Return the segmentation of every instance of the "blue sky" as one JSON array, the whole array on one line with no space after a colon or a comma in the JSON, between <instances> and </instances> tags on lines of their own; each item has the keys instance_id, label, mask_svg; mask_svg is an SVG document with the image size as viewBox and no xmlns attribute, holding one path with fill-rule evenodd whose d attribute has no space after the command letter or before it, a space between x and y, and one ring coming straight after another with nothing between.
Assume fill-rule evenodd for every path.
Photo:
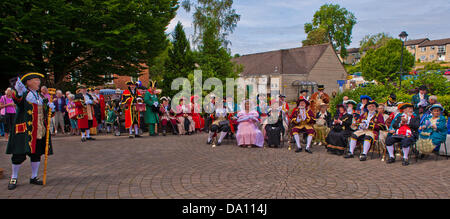
<instances>
[{"instance_id":1,"label":"blue sky","mask_svg":"<svg viewBox=\"0 0 450 219\"><path fill-rule=\"evenodd\" d=\"M238 53L242 55L281 49L300 47L302 40L307 39L302 25L311 21L315 12L325 3L336 3L354 13L357 19L357 24L353 27L352 44L348 47L359 47L359 42L365 35L385 32L394 37L398 36L401 31L406 31L409 35L408 39L428 38L433 39L450 38L450 0L435 0L431 1L417 0L342 0L338 1L306 0L234 0L234 7L241 16L240 20L235 31L229 38L232 44L230 47L233 55ZM172 32L178 21L182 23L189 38L194 32L192 21L192 14L185 13L184 9L180 8L175 19L174 18L168 28L168 32Z\"/></svg>"}]
</instances>

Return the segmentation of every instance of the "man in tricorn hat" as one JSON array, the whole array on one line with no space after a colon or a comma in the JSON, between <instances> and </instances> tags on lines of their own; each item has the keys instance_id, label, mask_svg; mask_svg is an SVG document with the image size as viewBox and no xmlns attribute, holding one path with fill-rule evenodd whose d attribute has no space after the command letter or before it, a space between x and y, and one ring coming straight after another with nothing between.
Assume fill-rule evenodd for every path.
<instances>
[{"instance_id":1,"label":"man in tricorn hat","mask_svg":"<svg viewBox=\"0 0 450 219\"><path fill-rule=\"evenodd\" d=\"M129 81L128 83L127 81L128 89L123 92L122 97L121 104L126 106L125 107L125 128L130 130L129 131L129 136L130 138L141 137L139 134L140 118L140 112L137 112L135 106L137 103L137 98L142 98L141 94L140 93L136 88L137 87L135 83L131 81ZM133 127L134 129L134 136L133 133Z\"/></svg>"},{"instance_id":2,"label":"man in tricorn hat","mask_svg":"<svg viewBox=\"0 0 450 219\"><path fill-rule=\"evenodd\" d=\"M81 141L84 142L87 140L96 140L90 136L90 128L94 128L97 127L97 121L95 117L94 103L95 105L94 99L91 94L88 93L86 87L83 85L79 86L77 94L74 101L77 111L78 127L81 131Z\"/></svg>"},{"instance_id":3,"label":"man in tricorn hat","mask_svg":"<svg viewBox=\"0 0 450 219\"><path fill-rule=\"evenodd\" d=\"M383 115L377 112L378 103L372 100L368 102L365 106L368 112L363 112L356 122L357 131L355 131L352 135L350 143L350 149L348 153L344 158L353 158L354 156L353 154L358 140L364 140L363 148L363 152L362 152L360 157L360 161L367 161L367 154L369 151L371 146L378 138L379 132L384 126L384 120Z\"/></svg>"},{"instance_id":4,"label":"man in tricorn hat","mask_svg":"<svg viewBox=\"0 0 450 219\"><path fill-rule=\"evenodd\" d=\"M319 107L322 103L329 104L330 100L330 99L329 95L324 92L324 85L319 85L318 88L318 92L315 93L311 95L310 100L311 104L310 108L313 112L315 114L319 111Z\"/></svg>"},{"instance_id":5,"label":"man in tricorn hat","mask_svg":"<svg viewBox=\"0 0 450 219\"><path fill-rule=\"evenodd\" d=\"M105 116L106 104L104 96L100 93L100 89L101 90L99 87L95 87L94 90L93 95L96 100L97 98L98 104L95 105L96 117L97 120L99 124L99 132L104 128L103 125L103 124L105 120Z\"/></svg>"},{"instance_id":6,"label":"man in tricorn hat","mask_svg":"<svg viewBox=\"0 0 450 219\"><path fill-rule=\"evenodd\" d=\"M12 162L12 172L10 181L8 187L9 191L15 189L17 185L18 173L22 163L26 160L26 156L30 157L31 161L31 168L32 172L29 184L40 185L44 183L37 178L41 157L45 152L47 137L49 140L49 148L48 155L52 154L51 136L47 135L48 114L49 110L54 109L54 104L49 102L49 100L42 97L39 92L41 81L45 75L33 72L21 75L16 82L13 93L13 99L17 108L14 122L15 126L10 133L9 140L7 145L6 154L12 154L11 160Z\"/></svg>"},{"instance_id":7,"label":"man in tricorn hat","mask_svg":"<svg viewBox=\"0 0 450 219\"><path fill-rule=\"evenodd\" d=\"M429 104L428 102L429 96L427 93L427 87L424 85L423 85L419 87L419 92L415 95L412 98L412 103L414 106L414 111L416 115L418 115L420 114L419 109L420 108L422 107L423 109L427 107Z\"/></svg>"},{"instance_id":8,"label":"man in tricorn hat","mask_svg":"<svg viewBox=\"0 0 450 219\"><path fill-rule=\"evenodd\" d=\"M157 134L155 131L156 124L160 123L159 122L159 114L158 116L159 108L159 103L157 95L158 93L154 82L152 82L152 85L148 90L144 91L144 101L146 105L146 111L144 112L144 116L145 124L147 124L149 128L149 135L152 136L157 136Z\"/></svg>"},{"instance_id":9,"label":"man in tricorn hat","mask_svg":"<svg viewBox=\"0 0 450 219\"><path fill-rule=\"evenodd\" d=\"M297 148L296 151L298 153L302 151L302 148L300 142L300 133L307 133L307 143L305 151L311 154L312 152L310 148L313 137L315 133L313 126L315 123L315 116L313 112L309 109L310 103L305 98L300 98L297 102L297 106L294 110L290 119L293 126L292 131L292 135L295 140Z\"/></svg>"},{"instance_id":10,"label":"man in tricorn hat","mask_svg":"<svg viewBox=\"0 0 450 219\"><path fill-rule=\"evenodd\" d=\"M394 145L395 143L399 143L402 148L403 152L403 157L402 161L403 166L409 165L408 157L410 148L419 137L418 129L420 125L420 117L414 115L413 110L413 104L409 103L404 103L398 106L399 110L403 111L397 115L394 119L389 130L390 135L386 139L386 147L390 157L387 161L388 164L395 162Z\"/></svg>"},{"instance_id":11,"label":"man in tricorn hat","mask_svg":"<svg viewBox=\"0 0 450 219\"><path fill-rule=\"evenodd\" d=\"M309 101L310 96L309 98L308 93L310 92L306 89L302 90L300 92L300 97L298 98L302 97L307 100Z\"/></svg>"}]
</instances>

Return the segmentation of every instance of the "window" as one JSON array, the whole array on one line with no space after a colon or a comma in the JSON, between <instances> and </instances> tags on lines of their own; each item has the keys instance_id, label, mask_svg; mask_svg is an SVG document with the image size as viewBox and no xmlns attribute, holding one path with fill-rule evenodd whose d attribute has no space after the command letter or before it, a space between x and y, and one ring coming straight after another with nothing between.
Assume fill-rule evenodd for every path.
<instances>
[{"instance_id":1,"label":"window","mask_svg":"<svg viewBox=\"0 0 450 219\"><path fill-rule=\"evenodd\" d=\"M429 57L430 59L434 59L434 55L430 55Z\"/></svg>"},{"instance_id":2,"label":"window","mask_svg":"<svg viewBox=\"0 0 450 219\"><path fill-rule=\"evenodd\" d=\"M445 53L445 46L439 46L438 49L438 53Z\"/></svg>"},{"instance_id":3,"label":"window","mask_svg":"<svg viewBox=\"0 0 450 219\"><path fill-rule=\"evenodd\" d=\"M426 50L426 47L422 47L421 50L423 52L427 51Z\"/></svg>"},{"instance_id":4,"label":"window","mask_svg":"<svg viewBox=\"0 0 450 219\"><path fill-rule=\"evenodd\" d=\"M420 58L422 61L425 60L426 56L421 56Z\"/></svg>"},{"instance_id":5,"label":"window","mask_svg":"<svg viewBox=\"0 0 450 219\"><path fill-rule=\"evenodd\" d=\"M104 76L105 79L107 79L106 82L106 84L114 84L114 75L111 73L106 73Z\"/></svg>"},{"instance_id":6,"label":"window","mask_svg":"<svg viewBox=\"0 0 450 219\"><path fill-rule=\"evenodd\" d=\"M139 77L134 77L132 76L130 80L133 82L135 82L139 81Z\"/></svg>"},{"instance_id":7,"label":"window","mask_svg":"<svg viewBox=\"0 0 450 219\"><path fill-rule=\"evenodd\" d=\"M431 46L431 50L434 50L436 48L433 46Z\"/></svg>"},{"instance_id":8,"label":"window","mask_svg":"<svg viewBox=\"0 0 450 219\"><path fill-rule=\"evenodd\" d=\"M411 47L410 45L410 49L415 49L415 45L412 45Z\"/></svg>"}]
</instances>

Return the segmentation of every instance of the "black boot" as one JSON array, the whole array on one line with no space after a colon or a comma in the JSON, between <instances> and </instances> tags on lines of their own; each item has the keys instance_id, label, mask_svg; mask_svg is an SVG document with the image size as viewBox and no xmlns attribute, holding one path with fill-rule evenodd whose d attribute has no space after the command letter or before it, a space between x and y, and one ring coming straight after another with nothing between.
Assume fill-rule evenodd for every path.
<instances>
[{"instance_id":1,"label":"black boot","mask_svg":"<svg viewBox=\"0 0 450 219\"><path fill-rule=\"evenodd\" d=\"M11 178L11 179L8 185L8 190L14 190L17 186L17 179Z\"/></svg>"},{"instance_id":2,"label":"black boot","mask_svg":"<svg viewBox=\"0 0 450 219\"><path fill-rule=\"evenodd\" d=\"M162 132L163 136L166 136L166 133L167 125L166 125L162 127Z\"/></svg>"},{"instance_id":3,"label":"black boot","mask_svg":"<svg viewBox=\"0 0 450 219\"><path fill-rule=\"evenodd\" d=\"M404 159L403 157L402 162L403 167L404 166L408 166L409 164L409 160L408 159Z\"/></svg>"},{"instance_id":4,"label":"black boot","mask_svg":"<svg viewBox=\"0 0 450 219\"><path fill-rule=\"evenodd\" d=\"M354 155L349 152L344 156L344 158L349 159L350 158L354 158Z\"/></svg>"},{"instance_id":5,"label":"black boot","mask_svg":"<svg viewBox=\"0 0 450 219\"><path fill-rule=\"evenodd\" d=\"M41 181L36 177L31 179L30 180L30 184L39 185L43 185L43 182Z\"/></svg>"},{"instance_id":6,"label":"black boot","mask_svg":"<svg viewBox=\"0 0 450 219\"><path fill-rule=\"evenodd\" d=\"M363 154L361 154L360 159L360 161L366 161L367 159L367 155Z\"/></svg>"},{"instance_id":7,"label":"black boot","mask_svg":"<svg viewBox=\"0 0 450 219\"><path fill-rule=\"evenodd\" d=\"M389 157L388 161L387 159L387 164L390 164L395 163L395 158Z\"/></svg>"}]
</instances>

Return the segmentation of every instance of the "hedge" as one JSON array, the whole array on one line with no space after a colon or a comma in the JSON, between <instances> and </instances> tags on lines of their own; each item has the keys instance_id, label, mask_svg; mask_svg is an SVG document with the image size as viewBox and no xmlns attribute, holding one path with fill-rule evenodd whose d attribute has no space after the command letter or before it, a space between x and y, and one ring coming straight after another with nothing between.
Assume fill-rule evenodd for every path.
<instances>
[{"instance_id":1,"label":"hedge","mask_svg":"<svg viewBox=\"0 0 450 219\"><path fill-rule=\"evenodd\" d=\"M411 102L413 95L407 94L404 90L400 90L392 85L380 85L370 84L365 87L359 87L352 90L347 90L342 93L339 93L331 102L330 107L330 111L333 115L336 111L336 106L342 103L344 96L348 96L350 99L355 101L359 103L361 95L368 95L378 103L385 103L388 99L391 93L395 93L397 97L397 102ZM450 95L445 95L441 96L437 95L439 101L446 110L446 115L450 110Z\"/></svg>"}]
</instances>

